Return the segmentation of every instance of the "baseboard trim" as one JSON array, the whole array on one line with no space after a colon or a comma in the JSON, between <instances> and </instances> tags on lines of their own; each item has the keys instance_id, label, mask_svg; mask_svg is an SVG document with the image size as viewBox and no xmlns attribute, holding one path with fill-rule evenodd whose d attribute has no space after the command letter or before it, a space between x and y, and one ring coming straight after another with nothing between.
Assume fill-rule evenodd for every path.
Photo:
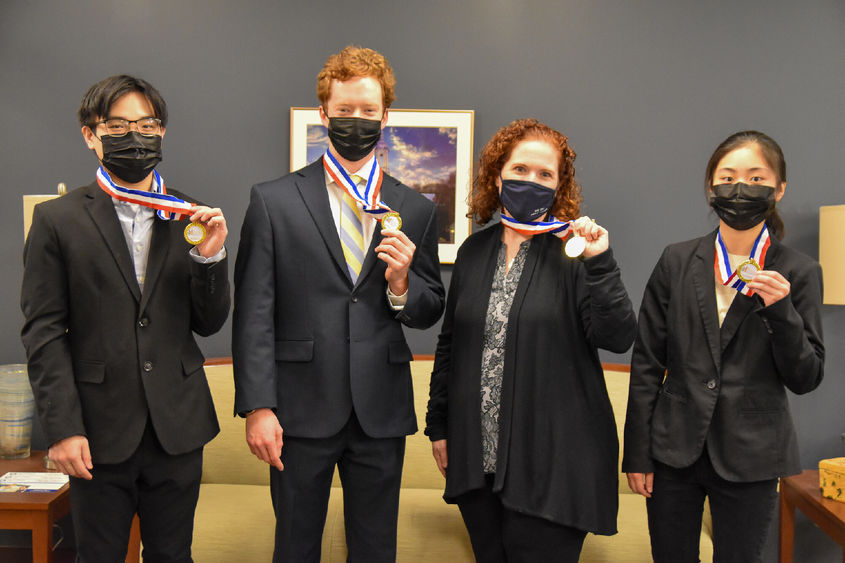
<instances>
[{"instance_id":1,"label":"baseboard trim","mask_svg":"<svg viewBox=\"0 0 845 563\"><path fill-rule=\"evenodd\" d=\"M602 367L604 370L625 372L626 373L630 373L630 364L612 363L602 363ZM215 357L206 359L204 365L208 366L225 365L232 363L232 356L227 357ZM414 361L434 361L434 354L418 354L413 356Z\"/></svg>"}]
</instances>

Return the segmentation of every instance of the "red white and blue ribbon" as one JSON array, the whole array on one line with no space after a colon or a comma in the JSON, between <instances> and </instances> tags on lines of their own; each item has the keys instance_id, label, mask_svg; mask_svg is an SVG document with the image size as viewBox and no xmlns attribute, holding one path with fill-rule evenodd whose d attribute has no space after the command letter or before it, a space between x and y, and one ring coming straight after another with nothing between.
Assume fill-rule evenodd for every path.
<instances>
[{"instance_id":1,"label":"red white and blue ribbon","mask_svg":"<svg viewBox=\"0 0 845 563\"><path fill-rule=\"evenodd\" d=\"M153 171L152 185L150 191L136 190L119 186L114 183L106 170L101 165L97 171L96 178L101 189L114 198L123 201L136 204L155 209L159 218L165 220L180 220L184 217L191 215L190 209L195 205L171 195L167 195L165 185L163 180L157 171Z\"/></svg>"},{"instance_id":2,"label":"red white and blue ribbon","mask_svg":"<svg viewBox=\"0 0 845 563\"><path fill-rule=\"evenodd\" d=\"M501 213L501 219L504 225L524 235L534 235L546 233L550 233L562 239L566 238L570 231L570 221L565 222L554 219L550 221L541 221L521 222L503 213Z\"/></svg>"},{"instance_id":3,"label":"red white and blue ribbon","mask_svg":"<svg viewBox=\"0 0 845 563\"><path fill-rule=\"evenodd\" d=\"M752 296L755 292L750 288L739 278L738 271L733 271L730 264L728 253L721 236L720 232L717 232L715 244L716 255L715 256L714 267L716 275L722 284L733 288L747 296ZM751 253L749 258L753 260L763 269L767 252L771 242L767 226L764 224L763 228L754 242Z\"/></svg>"},{"instance_id":4,"label":"red white and blue ribbon","mask_svg":"<svg viewBox=\"0 0 845 563\"><path fill-rule=\"evenodd\" d=\"M323 159L324 169L334 182L354 199L361 204L365 212L378 218L387 213L392 211L388 206L379 200L380 191L383 179L383 173L377 159L375 159L365 186L357 186L346 171L329 151L325 152Z\"/></svg>"}]
</instances>

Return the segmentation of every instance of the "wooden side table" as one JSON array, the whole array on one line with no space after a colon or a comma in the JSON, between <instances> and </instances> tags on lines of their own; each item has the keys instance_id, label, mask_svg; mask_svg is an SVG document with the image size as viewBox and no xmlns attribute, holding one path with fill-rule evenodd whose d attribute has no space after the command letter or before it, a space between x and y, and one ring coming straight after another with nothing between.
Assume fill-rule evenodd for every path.
<instances>
[{"instance_id":1,"label":"wooden side table","mask_svg":"<svg viewBox=\"0 0 845 563\"><path fill-rule=\"evenodd\" d=\"M33 561L51 563L53 559L52 533L53 525L56 521L70 512L69 484L56 491L45 493L26 492L10 493L0 493L0 529L31 530ZM33 451L29 458L17 460L0 460L0 475L10 472L34 472L45 471L43 460L47 452ZM140 535L138 531L137 515L133 521L126 563L138 563L140 558Z\"/></svg>"},{"instance_id":2,"label":"wooden side table","mask_svg":"<svg viewBox=\"0 0 845 563\"><path fill-rule=\"evenodd\" d=\"M805 470L799 475L780 479L780 524L779 528L780 542L780 563L789 563L793 562L794 544L794 526L795 508L799 509L821 529L842 546L843 552L843 562L845 562L845 503L827 499L821 496L818 470Z\"/></svg>"}]
</instances>

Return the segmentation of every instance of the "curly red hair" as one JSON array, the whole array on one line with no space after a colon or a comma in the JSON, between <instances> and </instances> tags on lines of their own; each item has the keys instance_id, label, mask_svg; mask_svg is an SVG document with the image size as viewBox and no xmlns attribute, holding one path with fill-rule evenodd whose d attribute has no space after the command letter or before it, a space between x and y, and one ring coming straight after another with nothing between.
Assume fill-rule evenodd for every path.
<instances>
[{"instance_id":1,"label":"curly red hair","mask_svg":"<svg viewBox=\"0 0 845 563\"><path fill-rule=\"evenodd\" d=\"M333 80L344 81L357 77L372 77L380 83L382 90L384 109L389 108L395 98L395 86L396 82L393 69L383 55L374 50L350 45L338 53L331 55L326 61L317 78L317 95L321 105L325 108L331 93L331 85Z\"/></svg>"},{"instance_id":2,"label":"curly red hair","mask_svg":"<svg viewBox=\"0 0 845 563\"><path fill-rule=\"evenodd\" d=\"M569 145L567 137L535 119L518 119L498 130L482 149L478 171L473 181L468 217L483 225L491 219L494 212L500 210L502 206L496 181L516 145L523 140L544 140L555 148L559 156L558 163L558 174L559 180L550 214L558 219L565 220L577 218L580 210L581 196L581 188L575 178L574 161L576 155Z\"/></svg>"}]
</instances>

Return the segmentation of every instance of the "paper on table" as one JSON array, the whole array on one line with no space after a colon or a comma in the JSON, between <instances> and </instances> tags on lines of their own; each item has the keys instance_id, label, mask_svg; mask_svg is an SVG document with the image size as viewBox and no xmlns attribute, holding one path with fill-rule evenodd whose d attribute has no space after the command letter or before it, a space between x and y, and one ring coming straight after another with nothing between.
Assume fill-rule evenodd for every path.
<instances>
[{"instance_id":1,"label":"paper on table","mask_svg":"<svg viewBox=\"0 0 845 563\"><path fill-rule=\"evenodd\" d=\"M68 476L62 473L48 472L10 472L0 477L0 492L14 492L21 491L32 492L55 491L59 489L68 482Z\"/></svg>"}]
</instances>

